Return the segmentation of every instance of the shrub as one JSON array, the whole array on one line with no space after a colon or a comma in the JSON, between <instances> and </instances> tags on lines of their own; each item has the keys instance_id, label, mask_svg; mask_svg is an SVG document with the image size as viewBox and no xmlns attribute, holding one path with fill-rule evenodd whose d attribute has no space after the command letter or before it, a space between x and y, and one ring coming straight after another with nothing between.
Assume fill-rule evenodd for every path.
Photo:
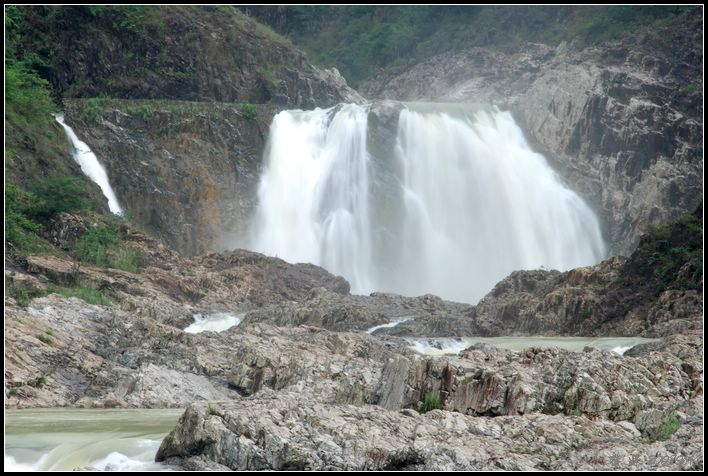
<instances>
[{"instance_id":1,"label":"shrub","mask_svg":"<svg viewBox=\"0 0 708 476\"><path fill-rule=\"evenodd\" d=\"M83 105L83 109L81 113L82 119L89 125L98 123L102 116L104 111L104 106L102 98L91 98L86 101Z\"/></svg>"},{"instance_id":2,"label":"shrub","mask_svg":"<svg viewBox=\"0 0 708 476\"><path fill-rule=\"evenodd\" d=\"M107 267L109 263L107 255L108 250L116 247L119 242L119 238L115 230L111 227L104 226L90 229L75 242L74 247L74 256L81 261L103 267Z\"/></svg>"},{"instance_id":3,"label":"shrub","mask_svg":"<svg viewBox=\"0 0 708 476\"><path fill-rule=\"evenodd\" d=\"M36 252L44 249L47 245L43 239L38 236L42 229L41 225L33 220L30 216L37 199L33 194L24 191L11 184L7 183L5 190L5 234L6 252L15 254L24 255Z\"/></svg>"},{"instance_id":4,"label":"shrub","mask_svg":"<svg viewBox=\"0 0 708 476\"><path fill-rule=\"evenodd\" d=\"M664 421L659 430L658 437L659 440L665 440L670 438L673 434L677 432L681 425L681 421L676 414L672 414L671 417Z\"/></svg>"},{"instance_id":5,"label":"shrub","mask_svg":"<svg viewBox=\"0 0 708 476\"><path fill-rule=\"evenodd\" d=\"M255 105L248 103L242 103L240 106L240 110L243 115L247 118L252 120L257 118L258 114L258 111Z\"/></svg>"},{"instance_id":6,"label":"shrub","mask_svg":"<svg viewBox=\"0 0 708 476\"><path fill-rule=\"evenodd\" d=\"M47 384L47 380L45 375L31 381L27 382L27 385L37 388L40 388Z\"/></svg>"},{"instance_id":7,"label":"shrub","mask_svg":"<svg viewBox=\"0 0 708 476\"><path fill-rule=\"evenodd\" d=\"M44 334L42 334L37 336L37 338L42 342L49 345L52 341L51 337Z\"/></svg>"},{"instance_id":8,"label":"shrub","mask_svg":"<svg viewBox=\"0 0 708 476\"><path fill-rule=\"evenodd\" d=\"M427 394L420 408L420 413L425 413L432 410L439 409L443 408L442 402L439 396L434 394Z\"/></svg>"},{"instance_id":9,"label":"shrub","mask_svg":"<svg viewBox=\"0 0 708 476\"><path fill-rule=\"evenodd\" d=\"M148 121L151 120L154 114L154 110L152 106L149 104L141 104L137 109L137 113L144 121Z\"/></svg>"}]
</instances>

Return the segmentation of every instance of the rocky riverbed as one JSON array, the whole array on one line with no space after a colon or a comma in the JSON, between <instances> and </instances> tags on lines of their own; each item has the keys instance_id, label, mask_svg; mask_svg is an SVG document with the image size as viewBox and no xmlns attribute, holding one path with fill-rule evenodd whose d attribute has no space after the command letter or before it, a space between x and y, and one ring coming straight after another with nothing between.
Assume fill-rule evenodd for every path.
<instances>
[{"instance_id":1,"label":"rocky riverbed","mask_svg":"<svg viewBox=\"0 0 708 476\"><path fill-rule=\"evenodd\" d=\"M618 259L564 273L545 271L513 273L476 306L448 302L431 295L410 298L391 294L351 295L346 281L312 265L295 265L244 250L186 259L126 224L126 243L148 255L149 265L138 272L80 266L60 257L28 257L24 268L6 262L6 283L37 287L79 280L104 290L115 302L110 306L90 305L81 300L53 295L32 300L25 309L6 297L6 407L189 407L175 430L164 441L157 457L186 468L233 469L517 469L694 469L701 467L703 371L702 300L695 290L664 289L635 303L636 309L666 309L661 319L648 319L634 334L663 337L658 343L639 345L622 356L610 351L588 348L581 353L539 346L516 352L481 343L455 355L432 357L413 352L401 336L418 337L547 333L551 335L629 335L632 308L622 321L608 314L603 299L613 289L635 296L641 288L632 279L616 280L616 275L631 276L629 265L642 257L643 247L630 260ZM185 333L195 314L239 313L240 323L222 332ZM88 226L83 217L64 215L48 232L58 244L78 235ZM597 303L590 315L572 300ZM366 333L373 327L404 319L400 324Z\"/></svg>"}]
</instances>

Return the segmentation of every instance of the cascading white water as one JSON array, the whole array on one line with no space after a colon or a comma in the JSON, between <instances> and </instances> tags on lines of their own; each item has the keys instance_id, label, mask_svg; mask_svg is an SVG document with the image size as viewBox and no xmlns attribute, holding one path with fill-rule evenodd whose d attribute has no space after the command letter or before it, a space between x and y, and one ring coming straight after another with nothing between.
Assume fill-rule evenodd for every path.
<instances>
[{"instance_id":1,"label":"cascading white water","mask_svg":"<svg viewBox=\"0 0 708 476\"><path fill-rule=\"evenodd\" d=\"M371 232L369 216L369 191L366 143L367 109L354 105L346 105L330 120L331 110L317 109L311 112L291 111L278 114L272 125L266 153L268 171L261 177L253 247L292 262L308 262L321 265L333 273L345 276L356 290L371 290L376 283L372 279Z\"/></svg>"},{"instance_id":2,"label":"cascading white water","mask_svg":"<svg viewBox=\"0 0 708 476\"><path fill-rule=\"evenodd\" d=\"M291 261L315 263L350 280L353 292L390 291L408 295L434 293L444 298L475 303L511 271L543 267L564 270L599 262L606 253L597 218L578 195L564 187L543 156L532 151L509 113L489 109L463 110L442 105L410 106L400 111L394 157L372 157L367 150L367 106L346 105L326 110L280 112L273 121L258 196L259 201L251 235L251 248ZM374 163L394 160L395 180L379 180ZM397 190L383 193L378 188L392 186Z\"/></svg>"},{"instance_id":3,"label":"cascading white water","mask_svg":"<svg viewBox=\"0 0 708 476\"><path fill-rule=\"evenodd\" d=\"M119 203L116 195L110 184L107 174L105 170L87 144L82 141L77 137L72 128L65 123L63 115L58 114L54 117L63 127L70 143L72 155L74 159L80 166L82 171L86 175L100 187L105 197L107 198L110 211L115 214L119 215L123 215L123 210Z\"/></svg>"}]
</instances>

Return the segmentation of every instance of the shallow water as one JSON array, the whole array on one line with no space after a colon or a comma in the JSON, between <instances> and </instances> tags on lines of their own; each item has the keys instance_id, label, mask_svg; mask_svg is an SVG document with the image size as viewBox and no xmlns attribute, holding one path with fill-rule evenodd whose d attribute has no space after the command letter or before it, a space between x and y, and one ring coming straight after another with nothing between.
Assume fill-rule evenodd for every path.
<instances>
[{"instance_id":1,"label":"shallow water","mask_svg":"<svg viewBox=\"0 0 708 476\"><path fill-rule=\"evenodd\" d=\"M661 340L637 337L614 337L608 338L586 337L555 337L533 336L530 337L499 337L487 338L481 337L457 338L404 338L408 343L408 347L424 355L443 355L456 354L475 344L484 343L491 344L501 348L517 351L532 347L559 347L574 352L581 352L586 346L613 351L621 355L631 348L639 344Z\"/></svg>"},{"instance_id":2,"label":"shallow water","mask_svg":"<svg viewBox=\"0 0 708 476\"><path fill-rule=\"evenodd\" d=\"M176 424L184 409L111 409L105 410L83 409L35 409L31 410L5 410L5 471L16 471L72 470L79 467L91 467L101 470L132 471L157 471L174 469L168 466L154 462L154 458L162 440Z\"/></svg>"}]
</instances>

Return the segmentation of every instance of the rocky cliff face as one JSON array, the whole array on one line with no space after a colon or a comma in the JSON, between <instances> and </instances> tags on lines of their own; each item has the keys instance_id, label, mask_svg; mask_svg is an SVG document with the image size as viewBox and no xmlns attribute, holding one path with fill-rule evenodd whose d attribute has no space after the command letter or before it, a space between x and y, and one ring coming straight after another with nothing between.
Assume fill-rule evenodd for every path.
<instances>
[{"instance_id":1,"label":"rocky cliff face","mask_svg":"<svg viewBox=\"0 0 708 476\"><path fill-rule=\"evenodd\" d=\"M434 57L403 70L385 71L360 88L368 97L404 100L457 101L494 104L512 111L534 145L544 153L570 186L581 194L599 213L613 254L629 255L648 225L668 221L695 209L702 196L702 10L697 8L685 16L683 23L616 42L581 50L562 44L555 48L538 44L504 52L478 48Z\"/></svg>"},{"instance_id":2,"label":"rocky cliff face","mask_svg":"<svg viewBox=\"0 0 708 476\"><path fill-rule=\"evenodd\" d=\"M595 266L575 269L564 273L553 271L516 271L499 283L471 312L475 330L482 334L545 333L576 333L580 335L624 335L665 336L703 327L702 272L702 206L676 223L656 229L642 237L639 246L629 259L614 257Z\"/></svg>"},{"instance_id":3,"label":"rocky cliff face","mask_svg":"<svg viewBox=\"0 0 708 476\"><path fill-rule=\"evenodd\" d=\"M92 102L83 100L65 100L66 120L92 149L106 167L113 186L131 221L141 226L173 248L187 255L197 255L208 251L225 249L225 239L245 230L255 201L262 154L273 109L263 106L254 107L252 115L247 116L237 104L164 101L144 101L116 100L95 102L96 117L91 120L86 113Z\"/></svg>"},{"instance_id":4,"label":"rocky cliff face","mask_svg":"<svg viewBox=\"0 0 708 476\"><path fill-rule=\"evenodd\" d=\"M158 6L106 7L71 6L60 8L29 6L21 8L24 31L22 49L34 52L46 62L46 72L61 97L96 97L101 96L136 99L174 99L178 100L265 103L275 99L290 106L305 107L335 104L340 101L354 99L358 96L346 86L336 70L322 71L309 64L305 55L267 27L252 20L231 6Z\"/></svg>"}]
</instances>

